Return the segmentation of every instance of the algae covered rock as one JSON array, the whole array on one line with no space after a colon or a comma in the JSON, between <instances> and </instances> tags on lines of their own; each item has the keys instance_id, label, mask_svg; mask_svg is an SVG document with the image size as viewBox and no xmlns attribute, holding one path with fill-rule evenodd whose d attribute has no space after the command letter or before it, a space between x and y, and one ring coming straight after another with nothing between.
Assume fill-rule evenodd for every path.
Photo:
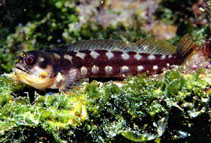
<instances>
[{"instance_id":1,"label":"algae covered rock","mask_svg":"<svg viewBox=\"0 0 211 143\"><path fill-rule=\"evenodd\" d=\"M34 95L27 91L27 96L14 95L16 92L25 88L18 85L13 85L12 88L4 88L11 85L10 81L5 81L5 77L1 77L1 84L4 84L0 94L1 103L0 120L0 136L1 142L21 141L25 142L30 140L34 142L40 141L67 142L82 142L86 141L93 142L128 142L132 141L139 142L151 141L160 142L200 141L209 142L210 126L210 113L211 77L210 71L206 70L201 70L194 74L181 74L180 72L172 70L167 72L162 75L153 77L139 76L141 77L134 77L124 80L121 85L111 81L106 83L102 83L94 81L92 83L84 85L80 90L74 90L68 94L63 94L48 92L42 95L35 92L34 99L31 103L29 97Z\"/></svg>"},{"instance_id":2,"label":"algae covered rock","mask_svg":"<svg viewBox=\"0 0 211 143\"><path fill-rule=\"evenodd\" d=\"M111 81L103 83L95 81L85 84L79 89L70 90L69 94L65 94L55 91L39 91L25 85L18 83L13 78L13 73L7 74L2 74L11 72L17 53L21 50L27 51L37 49L54 49L62 46L71 44L77 41L91 39L113 39L133 42L145 37L155 37L159 39L166 39L173 44L177 42L184 34L188 33L192 36L194 41L199 45L211 36L210 17L211 5L210 1L198 0L191 1L173 0L152 0L144 1L136 0L132 1L122 0L98 0L94 1L72 0L43 0L39 1L31 0L24 1L2 0L0 4L0 109L0 142L119 142L127 143L132 142L173 142L177 143L182 142L202 142L207 143L211 142L210 132L211 124L211 110L210 105L211 89L211 74L210 70L206 69L197 70L197 72L183 73L182 70L175 70L167 71L161 75L152 76L148 77L144 75L129 78L124 80L121 84Z\"/></svg>"}]
</instances>

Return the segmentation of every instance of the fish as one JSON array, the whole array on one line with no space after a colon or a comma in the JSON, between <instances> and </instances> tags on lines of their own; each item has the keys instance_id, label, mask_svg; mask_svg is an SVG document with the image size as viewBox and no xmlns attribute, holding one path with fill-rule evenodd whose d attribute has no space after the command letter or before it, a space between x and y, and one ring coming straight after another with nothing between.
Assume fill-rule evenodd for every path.
<instances>
[{"instance_id":1,"label":"fish","mask_svg":"<svg viewBox=\"0 0 211 143\"><path fill-rule=\"evenodd\" d=\"M36 50L25 52L22 51L18 56L13 69L16 79L37 89L44 90L48 88L57 89L62 91L66 91L79 83L85 79L96 78L112 78L123 79L129 76L136 76L145 73L149 75L159 74L176 66L185 65L187 66L186 70L192 70L193 68L198 66L203 67L210 67L211 51L210 41L203 45L198 47L192 40L190 36L186 34L175 47L174 46L164 41L151 38L143 39L136 42L124 42L113 40L94 40L80 41L68 46L53 50Z\"/></svg>"}]
</instances>

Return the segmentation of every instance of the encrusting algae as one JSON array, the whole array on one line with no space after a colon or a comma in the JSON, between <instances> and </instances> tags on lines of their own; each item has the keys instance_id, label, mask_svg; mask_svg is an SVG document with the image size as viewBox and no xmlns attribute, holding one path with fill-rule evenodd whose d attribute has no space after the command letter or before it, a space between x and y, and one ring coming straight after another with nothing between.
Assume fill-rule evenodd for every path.
<instances>
[{"instance_id":1,"label":"encrusting algae","mask_svg":"<svg viewBox=\"0 0 211 143\"><path fill-rule=\"evenodd\" d=\"M121 87L111 81L105 83L101 83L94 81L83 88L79 90L72 90L72 95L56 93L46 93L45 96L35 93L35 99L31 105L28 97L32 95L13 98L16 91L20 91L22 87L6 78L2 76L0 79L1 88L0 93L1 104L0 119L0 137L1 141L7 141L16 140L26 141L29 139L35 141L80 142L86 141L95 142L109 142L107 141L117 142L122 141L127 139L133 141L140 142L152 140L161 141L165 142L167 138L173 141L191 137L195 133L191 130L192 126L197 127L197 123L202 122L204 126L198 126L208 130L209 124L211 85L211 78L210 70L202 69L196 72L181 74L182 69L167 71L159 76L154 76L148 77L144 75L137 77L132 77L124 80ZM202 136L206 139L209 134L203 129L196 137ZM44 138L37 138L42 134ZM8 91L7 100L5 96ZM11 87L5 90L4 87ZM39 136L34 136L35 133Z\"/></svg>"}]
</instances>

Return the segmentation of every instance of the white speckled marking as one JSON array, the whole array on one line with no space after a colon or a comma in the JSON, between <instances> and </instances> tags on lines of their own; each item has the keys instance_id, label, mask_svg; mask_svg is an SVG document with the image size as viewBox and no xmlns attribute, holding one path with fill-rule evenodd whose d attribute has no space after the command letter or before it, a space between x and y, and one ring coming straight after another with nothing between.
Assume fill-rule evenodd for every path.
<instances>
[{"instance_id":1,"label":"white speckled marking","mask_svg":"<svg viewBox=\"0 0 211 143\"><path fill-rule=\"evenodd\" d=\"M191 67L196 68L197 68L197 65L195 64Z\"/></svg>"},{"instance_id":2,"label":"white speckled marking","mask_svg":"<svg viewBox=\"0 0 211 143\"><path fill-rule=\"evenodd\" d=\"M137 71L140 72L145 68L141 65L140 65L138 66L137 67Z\"/></svg>"},{"instance_id":3,"label":"white speckled marking","mask_svg":"<svg viewBox=\"0 0 211 143\"><path fill-rule=\"evenodd\" d=\"M168 58L172 58L174 56L172 55L168 55Z\"/></svg>"},{"instance_id":4,"label":"white speckled marking","mask_svg":"<svg viewBox=\"0 0 211 143\"><path fill-rule=\"evenodd\" d=\"M166 64L169 68L170 64L169 63Z\"/></svg>"},{"instance_id":5,"label":"white speckled marking","mask_svg":"<svg viewBox=\"0 0 211 143\"><path fill-rule=\"evenodd\" d=\"M122 66L121 69L121 73L127 72L129 69L129 67L127 66Z\"/></svg>"},{"instance_id":6,"label":"white speckled marking","mask_svg":"<svg viewBox=\"0 0 211 143\"><path fill-rule=\"evenodd\" d=\"M59 54L54 53L53 55L58 59L60 59L61 58Z\"/></svg>"},{"instance_id":7,"label":"white speckled marking","mask_svg":"<svg viewBox=\"0 0 211 143\"><path fill-rule=\"evenodd\" d=\"M112 73L112 69L114 69L110 66L106 66L105 69L105 70L107 74L111 74Z\"/></svg>"},{"instance_id":8,"label":"white speckled marking","mask_svg":"<svg viewBox=\"0 0 211 143\"><path fill-rule=\"evenodd\" d=\"M68 60L72 63L72 56L68 55L64 55L64 58Z\"/></svg>"},{"instance_id":9,"label":"white speckled marking","mask_svg":"<svg viewBox=\"0 0 211 143\"><path fill-rule=\"evenodd\" d=\"M97 58L99 55L100 54L95 51L91 51L90 56L91 54L92 58L97 59Z\"/></svg>"},{"instance_id":10,"label":"white speckled marking","mask_svg":"<svg viewBox=\"0 0 211 143\"><path fill-rule=\"evenodd\" d=\"M50 88L61 88L59 87L63 85L59 84L60 83L61 83L65 80L61 73L59 72L56 77L56 79L53 84L53 85L50 86Z\"/></svg>"},{"instance_id":11,"label":"white speckled marking","mask_svg":"<svg viewBox=\"0 0 211 143\"><path fill-rule=\"evenodd\" d=\"M76 56L82 58L80 59L84 59L86 55L85 53L78 52L77 51Z\"/></svg>"},{"instance_id":12,"label":"white speckled marking","mask_svg":"<svg viewBox=\"0 0 211 143\"><path fill-rule=\"evenodd\" d=\"M106 52L106 55L109 60L114 57L114 55L111 51L107 51L109 52Z\"/></svg>"},{"instance_id":13,"label":"white speckled marking","mask_svg":"<svg viewBox=\"0 0 211 143\"><path fill-rule=\"evenodd\" d=\"M124 60L128 60L130 56L126 53L124 52L125 53L121 54L121 56Z\"/></svg>"},{"instance_id":14,"label":"white speckled marking","mask_svg":"<svg viewBox=\"0 0 211 143\"><path fill-rule=\"evenodd\" d=\"M148 58L150 60L154 60L155 59L155 55L149 55Z\"/></svg>"},{"instance_id":15,"label":"white speckled marking","mask_svg":"<svg viewBox=\"0 0 211 143\"><path fill-rule=\"evenodd\" d=\"M165 58L166 60L166 55L162 55L160 59L164 60Z\"/></svg>"},{"instance_id":16,"label":"white speckled marking","mask_svg":"<svg viewBox=\"0 0 211 143\"><path fill-rule=\"evenodd\" d=\"M141 60L142 58L142 56L141 55L137 53L138 54L134 55L135 59L137 60Z\"/></svg>"},{"instance_id":17,"label":"white speckled marking","mask_svg":"<svg viewBox=\"0 0 211 143\"><path fill-rule=\"evenodd\" d=\"M39 58L40 62L43 62L44 60L44 58L40 57Z\"/></svg>"},{"instance_id":18,"label":"white speckled marking","mask_svg":"<svg viewBox=\"0 0 211 143\"><path fill-rule=\"evenodd\" d=\"M92 67L92 73L97 74L99 70L99 67L95 65Z\"/></svg>"},{"instance_id":19,"label":"white speckled marking","mask_svg":"<svg viewBox=\"0 0 211 143\"><path fill-rule=\"evenodd\" d=\"M81 67L81 73L83 76L87 75L88 71L86 67L82 66L84 67Z\"/></svg>"},{"instance_id":20,"label":"white speckled marking","mask_svg":"<svg viewBox=\"0 0 211 143\"><path fill-rule=\"evenodd\" d=\"M154 65L153 68L153 70L158 70L158 66L156 65Z\"/></svg>"}]
</instances>

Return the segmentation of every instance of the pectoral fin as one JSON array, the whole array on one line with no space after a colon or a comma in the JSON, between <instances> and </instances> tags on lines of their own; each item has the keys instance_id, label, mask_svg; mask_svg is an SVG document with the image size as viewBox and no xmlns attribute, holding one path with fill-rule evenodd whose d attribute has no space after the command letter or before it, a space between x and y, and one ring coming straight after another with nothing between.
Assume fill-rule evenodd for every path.
<instances>
[{"instance_id":1,"label":"pectoral fin","mask_svg":"<svg viewBox=\"0 0 211 143\"><path fill-rule=\"evenodd\" d=\"M64 74L65 81L64 85L59 89L65 92L74 87L79 85L86 80L88 79L84 78L86 79L83 78L83 80L80 73L78 70L79 69L71 69L68 73Z\"/></svg>"}]
</instances>

